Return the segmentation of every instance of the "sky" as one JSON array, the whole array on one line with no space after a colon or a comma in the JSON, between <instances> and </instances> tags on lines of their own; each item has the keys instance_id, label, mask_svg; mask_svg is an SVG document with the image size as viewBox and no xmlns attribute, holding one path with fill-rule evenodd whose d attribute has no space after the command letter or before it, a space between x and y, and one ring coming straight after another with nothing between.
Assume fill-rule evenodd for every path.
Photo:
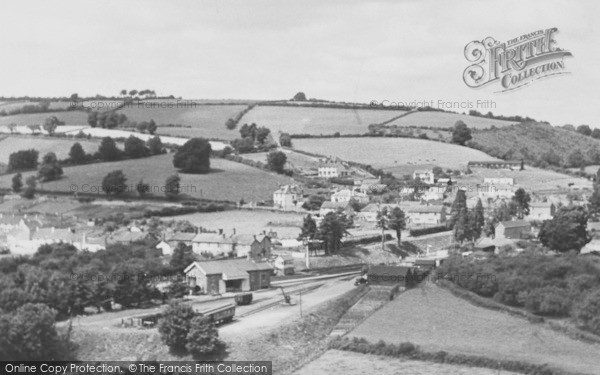
<instances>
[{"instance_id":1,"label":"sky","mask_svg":"<svg viewBox=\"0 0 600 375\"><path fill-rule=\"evenodd\" d=\"M528 116L556 124L586 124L599 128L600 70L600 2L593 0L495 1L469 0L447 1L350 1L195 0L161 1L21 1L11 0L0 2L0 11L4 16L0 26L0 96L22 96L117 95L123 89L153 89L159 94L198 99L286 99L301 91L314 98L355 102L392 102L433 101L458 112L469 111L461 106L481 100L494 102L493 108L476 107L481 113L490 110L496 114ZM504 41L538 30L557 26L556 44L574 55L564 61L570 74L541 80L513 92L497 93L499 85L473 89L464 84L462 74L469 64L463 54L468 42L489 37Z\"/></svg>"}]
</instances>

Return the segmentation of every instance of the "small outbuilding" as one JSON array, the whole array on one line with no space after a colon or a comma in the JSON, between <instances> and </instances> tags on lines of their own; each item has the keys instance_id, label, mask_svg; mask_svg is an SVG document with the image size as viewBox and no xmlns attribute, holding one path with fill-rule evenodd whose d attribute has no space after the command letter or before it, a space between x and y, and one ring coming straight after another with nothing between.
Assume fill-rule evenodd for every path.
<instances>
[{"instance_id":1,"label":"small outbuilding","mask_svg":"<svg viewBox=\"0 0 600 375\"><path fill-rule=\"evenodd\" d=\"M189 286L193 288L198 286L204 293L211 294L222 294L228 292L243 292L256 290L270 287L270 280L272 272L272 267L267 263L256 263L250 260L242 259L227 259L229 260L207 261L192 262L184 271Z\"/></svg>"}]
</instances>

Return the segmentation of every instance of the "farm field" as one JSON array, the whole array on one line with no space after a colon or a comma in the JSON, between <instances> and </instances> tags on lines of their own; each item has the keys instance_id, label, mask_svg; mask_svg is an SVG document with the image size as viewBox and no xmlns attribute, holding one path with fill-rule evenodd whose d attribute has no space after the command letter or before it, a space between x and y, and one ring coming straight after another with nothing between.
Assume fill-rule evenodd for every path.
<instances>
[{"instance_id":1,"label":"farm field","mask_svg":"<svg viewBox=\"0 0 600 375\"><path fill-rule=\"evenodd\" d=\"M498 169L476 168L471 168L473 173L456 178L457 185L467 187L467 192L471 189L476 189L476 184L482 184L484 178L514 178L515 186L522 187L527 191L552 191L561 190L565 191L572 188L583 190L592 188L592 182L583 178L579 178L555 172L554 171L525 166L525 170L521 171L515 171ZM572 184L571 188L569 184Z\"/></svg>"},{"instance_id":2,"label":"farm field","mask_svg":"<svg viewBox=\"0 0 600 375\"><path fill-rule=\"evenodd\" d=\"M153 119L158 125L173 124L188 125L192 128L165 127L159 126L156 134L161 134L177 136L192 137L203 137L213 139L224 139L231 140L239 137L239 130L228 130L225 126L226 120L233 117L247 106L243 105L190 105L188 101L183 101L188 107L160 108L137 107L135 104L129 105L119 111L127 116L129 120L139 122ZM152 104L143 102L139 105L150 105Z\"/></svg>"},{"instance_id":3,"label":"farm field","mask_svg":"<svg viewBox=\"0 0 600 375\"><path fill-rule=\"evenodd\" d=\"M320 357L306 365L294 373L294 375L348 375L371 374L379 374L383 375L392 374L431 375L497 375L498 371L489 369L454 365L442 364L388 357L334 350L329 350ZM502 375L516 375L516 373L502 371Z\"/></svg>"},{"instance_id":4,"label":"farm field","mask_svg":"<svg viewBox=\"0 0 600 375\"><path fill-rule=\"evenodd\" d=\"M163 221L176 220L186 220L196 226L200 226L213 230L223 229L226 234L232 234L234 227L237 234L256 234L260 233L264 230L277 232L279 238L295 238L299 235L303 217L303 214L280 212L276 212L256 210L233 210L229 211L206 213L198 213L168 217ZM288 224L284 226L276 225L272 225L273 223Z\"/></svg>"},{"instance_id":5,"label":"farm field","mask_svg":"<svg viewBox=\"0 0 600 375\"><path fill-rule=\"evenodd\" d=\"M94 153L98 150L99 142L91 140L83 139L48 138L37 136L9 136L5 138L0 135L0 163L8 163L10 154L17 151L31 149L36 149L39 153L39 161L48 152L54 152L59 159L66 159L73 144L79 142L87 153Z\"/></svg>"},{"instance_id":6,"label":"farm field","mask_svg":"<svg viewBox=\"0 0 600 375\"><path fill-rule=\"evenodd\" d=\"M68 125L87 125L87 118L88 116L86 112L78 111L66 111L62 112L37 113L33 114L25 114L9 116L4 116L0 117L0 126L6 126L13 123L19 126L25 126L35 124L41 125L44 123L45 119L51 116L56 116L59 120L63 121Z\"/></svg>"},{"instance_id":7,"label":"farm field","mask_svg":"<svg viewBox=\"0 0 600 375\"><path fill-rule=\"evenodd\" d=\"M480 151L452 144L411 138L365 138L332 138L310 139L293 139L294 148L326 156L338 157L344 160L359 162L394 173L402 174L409 173L424 166L437 165L441 167L455 169L466 168L467 162L473 160L492 161L496 159Z\"/></svg>"},{"instance_id":8,"label":"farm field","mask_svg":"<svg viewBox=\"0 0 600 375\"><path fill-rule=\"evenodd\" d=\"M272 106L257 106L242 117L240 124L247 123L255 123L259 126L264 126L270 129L277 140L279 131L294 134L331 135L337 132L341 134L363 134L368 132L368 125L385 121L400 115L405 112L394 110L345 109L329 108L294 107Z\"/></svg>"},{"instance_id":9,"label":"farm field","mask_svg":"<svg viewBox=\"0 0 600 375\"><path fill-rule=\"evenodd\" d=\"M398 119L386 125L389 126L406 126L446 128L453 127L457 120L462 120L470 128L481 129L490 128L491 126L500 127L508 126L514 124L515 122L492 119L465 115L453 113L439 112L415 112Z\"/></svg>"},{"instance_id":10,"label":"farm field","mask_svg":"<svg viewBox=\"0 0 600 375\"><path fill-rule=\"evenodd\" d=\"M281 149L281 151L285 153L287 158L286 168L294 168L302 170L306 172L313 171L311 172L317 173L317 167L320 159L306 155L287 149ZM261 162L266 163L268 152L263 152L261 153L254 153L242 154L243 158Z\"/></svg>"},{"instance_id":11,"label":"farm field","mask_svg":"<svg viewBox=\"0 0 600 375\"><path fill-rule=\"evenodd\" d=\"M448 291L428 282L402 294L375 313L348 335L352 337L363 337L375 344L380 339L390 343L411 342L426 351L442 351L500 359L523 361L539 365L545 364L572 372L584 374L597 374L600 363L600 344L589 344L574 340L542 325L530 323L524 319L512 316L505 313L475 306L453 295Z\"/></svg>"},{"instance_id":12,"label":"farm field","mask_svg":"<svg viewBox=\"0 0 600 375\"><path fill-rule=\"evenodd\" d=\"M220 200L238 201L243 198L246 202L271 199L273 191L277 189L281 184L290 184L289 178L267 172L241 164L222 159L211 159L212 172L206 175L180 174L181 180L181 194L197 198ZM69 167L64 168L64 176L59 180L45 183L40 188L44 190L68 192L72 190L71 185L75 186L79 192L98 193L99 197L106 195L99 190L103 179L109 172L121 169L127 178L128 190L123 196L131 195L136 196L135 185L141 178L155 191L154 195L163 196L165 178L177 172L172 163L172 153L153 157L115 162ZM12 175L0 176L0 187L10 188ZM34 172L23 173L24 180Z\"/></svg>"}]
</instances>

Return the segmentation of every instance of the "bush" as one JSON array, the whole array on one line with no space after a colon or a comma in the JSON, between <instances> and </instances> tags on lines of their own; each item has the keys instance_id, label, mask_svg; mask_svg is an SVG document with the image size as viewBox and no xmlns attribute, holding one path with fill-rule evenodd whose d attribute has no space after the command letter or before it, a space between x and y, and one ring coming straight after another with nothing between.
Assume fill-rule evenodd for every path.
<instances>
[{"instance_id":1,"label":"bush","mask_svg":"<svg viewBox=\"0 0 600 375\"><path fill-rule=\"evenodd\" d=\"M196 359L201 359L201 358L215 353L224 346L218 337L218 331L214 323L208 319L200 316L196 316L191 320L188 334L187 334L185 347L192 356Z\"/></svg>"},{"instance_id":2,"label":"bush","mask_svg":"<svg viewBox=\"0 0 600 375\"><path fill-rule=\"evenodd\" d=\"M196 316L191 306L178 303L171 303L159 321L158 330L164 343L168 346L173 353L185 353L186 351L187 337L190 330L192 320Z\"/></svg>"},{"instance_id":3,"label":"bush","mask_svg":"<svg viewBox=\"0 0 600 375\"><path fill-rule=\"evenodd\" d=\"M574 315L576 321L581 327L600 335L600 290L596 290L588 295L581 304L578 305L575 310Z\"/></svg>"},{"instance_id":4,"label":"bush","mask_svg":"<svg viewBox=\"0 0 600 375\"><path fill-rule=\"evenodd\" d=\"M211 146L208 140L201 138L192 138L177 150L173 158L173 165L177 168L184 172L191 173L210 173L210 162L209 158L211 153Z\"/></svg>"},{"instance_id":5,"label":"bush","mask_svg":"<svg viewBox=\"0 0 600 375\"><path fill-rule=\"evenodd\" d=\"M448 229L445 225L440 225L436 226L421 228L410 229L409 231L410 235L415 237L418 236L429 234L437 233L445 231L449 230Z\"/></svg>"}]
</instances>

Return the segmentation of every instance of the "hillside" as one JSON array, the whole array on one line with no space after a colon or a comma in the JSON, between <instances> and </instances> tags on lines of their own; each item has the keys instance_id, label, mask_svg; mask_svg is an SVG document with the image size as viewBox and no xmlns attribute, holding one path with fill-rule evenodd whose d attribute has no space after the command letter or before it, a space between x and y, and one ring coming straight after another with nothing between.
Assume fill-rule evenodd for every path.
<instances>
[{"instance_id":1,"label":"hillside","mask_svg":"<svg viewBox=\"0 0 600 375\"><path fill-rule=\"evenodd\" d=\"M332 138L310 139L294 139L293 144L296 149L326 156L338 157L344 160L352 161L370 165L399 175L410 173L414 170L435 165L445 168L457 169L466 167L468 160L497 160L482 152L458 145L419 139L405 138L362 138Z\"/></svg>"},{"instance_id":2,"label":"hillside","mask_svg":"<svg viewBox=\"0 0 600 375\"><path fill-rule=\"evenodd\" d=\"M189 174L180 174L181 180L181 193L196 198L202 198L216 200L227 200L237 202L243 198L246 202L271 199L273 190L278 189L280 185L290 183L290 179L286 177L241 164L222 159L211 159L211 173L205 175ZM123 197L136 196L135 185L141 178L151 186L151 192L155 191L152 195L164 196L164 186L165 180L168 176L177 172L172 163L172 154L166 154L147 158L128 160L117 162L108 162L64 168L64 176L60 180L45 183L40 187L45 190L63 192L93 192L100 191L99 196L106 197L100 189L104 177L110 172L116 170L122 170L127 178L128 191L132 193L124 193ZM0 188L10 188L12 174L0 176ZM24 180L34 172L23 173Z\"/></svg>"},{"instance_id":3,"label":"hillside","mask_svg":"<svg viewBox=\"0 0 600 375\"><path fill-rule=\"evenodd\" d=\"M376 344L380 339L390 343L411 342L428 352L441 351L494 358L523 361L539 365L545 364L572 372L584 374L597 374L600 358L596 355L600 349L600 344L589 344L574 340L562 334L521 318L475 306L453 295L449 292L431 283L426 283L420 287L407 291L376 312L348 335L356 337L363 337Z\"/></svg>"},{"instance_id":4,"label":"hillside","mask_svg":"<svg viewBox=\"0 0 600 375\"><path fill-rule=\"evenodd\" d=\"M514 124L514 122L480 117L466 115L454 113L431 111L417 111L409 114L385 125L404 127L408 126L442 128L452 128L456 122L460 120L466 123L468 127L475 129L485 129L493 126L498 127L506 127Z\"/></svg>"},{"instance_id":5,"label":"hillside","mask_svg":"<svg viewBox=\"0 0 600 375\"><path fill-rule=\"evenodd\" d=\"M61 111L59 112L52 112L28 114L22 114L10 116L0 116L0 126L6 126L13 123L19 126L25 126L35 124L41 125L44 123L45 119L51 116L56 116L59 120L64 121L66 125L87 125L88 113L81 111Z\"/></svg>"},{"instance_id":6,"label":"hillside","mask_svg":"<svg viewBox=\"0 0 600 375\"><path fill-rule=\"evenodd\" d=\"M542 160L542 156L550 151L559 156L561 165L567 163L569 155L576 150L580 150L586 158L588 163L595 164L600 163L600 141L573 131L541 123L525 123L502 128L477 131L472 132L473 138L468 145L492 156L504 159L523 159L527 162L536 165Z\"/></svg>"},{"instance_id":7,"label":"hillside","mask_svg":"<svg viewBox=\"0 0 600 375\"><path fill-rule=\"evenodd\" d=\"M87 153L95 153L98 149L100 142L95 140L79 139L72 139L52 138L17 136L12 136L0 137L0 163L8 163L10 154L21 150L34 149L38 151L40 160L47 152L54 152L59 159L66 159L73 144L79 142Z\"/></svg>"}]
</instances>

